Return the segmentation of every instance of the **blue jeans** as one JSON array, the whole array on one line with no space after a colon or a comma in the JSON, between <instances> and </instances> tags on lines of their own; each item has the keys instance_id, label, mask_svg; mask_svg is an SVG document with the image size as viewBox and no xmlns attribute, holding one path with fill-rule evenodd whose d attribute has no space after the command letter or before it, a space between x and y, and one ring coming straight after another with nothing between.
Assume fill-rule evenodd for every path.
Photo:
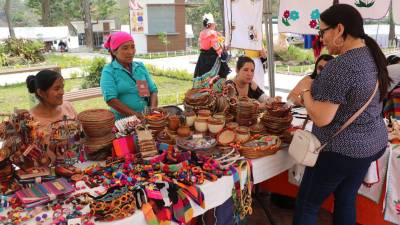
<instances>
[{"instance_id":1,"label":"blue jeans","mask_svg":"<svg viewBox=\"0 0 400 225\"><path fill-rule=\"evenodd\" d=\"M313 167L306 167L297 197L296 202L296 206L293 219L293 225L315 225L320 207L324 201L332 192L334 195L334 202L333 225L356 225L356 199L357 193L371 162L379 158L384 153L385 149L373 156L361 159L352 158L332 152L326 151L321 152L315 166Z\"/></svg>"}]
</instances>

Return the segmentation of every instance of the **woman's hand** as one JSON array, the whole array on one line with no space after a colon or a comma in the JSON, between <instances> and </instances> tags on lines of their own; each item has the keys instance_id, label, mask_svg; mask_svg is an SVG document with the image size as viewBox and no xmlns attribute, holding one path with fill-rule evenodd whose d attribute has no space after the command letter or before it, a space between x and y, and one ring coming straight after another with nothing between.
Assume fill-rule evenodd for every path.
<instances>
[{"instance_id":1,"label":"woman's hand","mask_svg":"<svg viewBox=\"0 0 400 225\"><path fill-rule=\"evenodd\" d=\"M311 88L313 81L310 76L307 76L305 77L300 81L296 87L297 87L299 91L300 89L300 92L304 90L311 90Z\"/></svg>"}]
</instances>

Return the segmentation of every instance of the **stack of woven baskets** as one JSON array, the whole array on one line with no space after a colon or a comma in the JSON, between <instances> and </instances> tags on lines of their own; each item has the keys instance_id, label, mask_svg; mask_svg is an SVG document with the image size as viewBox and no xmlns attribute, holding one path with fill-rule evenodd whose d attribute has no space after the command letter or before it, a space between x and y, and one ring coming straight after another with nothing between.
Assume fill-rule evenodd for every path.
<instances>
[{"instance_id":1,"label":"stack of woven baskets","mask_svg":"<svg viewBox=\"0 0 400 225\"><path fill-rule=\"evenodd\" d=\"M245 98L241 97L237 103L236 111L236 115L235 119L237 123L241 126L250 126L256 123L257 122L258 114L258 106L255 102L248 98Z\"/></svg>"},{"instance_id":2,"label":"stack of woven baskets","mask_svg":"<svg viewBox=\"0 0 400 225\"><path fill-rule=\"evenodd\" d=\"M241 155L249 159L253 159L263 157L269 155L275 154L280 148L281 142L280 138L278 136L270 135L259 136L258 138L245 143L239 147L239 151Z\"/></svg>"},{"instance_id":3,"label":"stack of woven baskets","mask_svg":"<svg viewBox=\"0 0 400 225\"><path fill-rule=\"evenodd\" d=\"M147 115L145 115L145 121L153 135L155 137L162 131L163 131L166 126L167 128L168 122L168 118L169 114L164 110L161 108L156 108L158 109L154 109Z\"/></svg>"},{"instance_id":4,"label":"stack of woven baskets","mask_svg":"<svg viewBox=\"0 0 400 225\"><path fill-rule=\"evenodd\" d=\"M191 89L186 92L184 100L184 106L186 111L197 111L201 109L207 109L211 111L214 111L216 103L216 97L211 93L213 92L209 89Z\"/></svg>"},{"instance_id":5,"label":"stack of woven baskets","mask_svg":"<svg viewBox=\"0 0 400 225\"><path fill-rule=\"evenodd\" d=\"M293 119L293 117L291 113L291 108L284 103L282 102L276 102L269 106L268 106L266 111L262 117L261 120L265 127L266 131L273 134L280 135L284 133L287 129L291 127L291 123Z\"/></svg>"},{"instance_id":6,"label":"stack of woven baskets","mask_svg":"<svg viewBox=\"0 0 400 225\"><path fill-rule=\"evenodd\" d=\"M82 112L78 114L78 120L81 122L83 130L86 136L85 139L85 146L86 152L90 155L95 153L111 145L115 137L112 131L114 125L115 119L114 115L111 111L104 109L91 109Z\"/></svg>"}]
</instances>

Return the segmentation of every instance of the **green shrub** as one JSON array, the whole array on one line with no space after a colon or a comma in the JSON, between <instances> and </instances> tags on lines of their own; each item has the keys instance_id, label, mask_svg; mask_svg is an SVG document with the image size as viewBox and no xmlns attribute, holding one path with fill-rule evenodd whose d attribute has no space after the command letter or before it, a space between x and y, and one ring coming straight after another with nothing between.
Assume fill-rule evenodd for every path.
<instances>
[{"instance_id":1,"label":"green shrub","mask_svg":"<svg viewBox=\"0 0 400 225\"><path fill-rule=\"evenodd\" d=\"M57 54L49 54L45 56L45 60L47 64L55 64L61 67L61 68L78 67L84 66L88 65L91 61L89 59L85 59L75 56L71 55Z\"/></svg>"},{"instance_id":2,"label":"green shrub","mask_svg":"<svg viewBox=\"0 0 400 225\"><path fill-rule=\"evenodd\" d=\"M79 77L80 76L79 72L73 72L70 74L70 78L73 79L75 79Z\"/></svg>"},{"instance_id":3,"label":"green shrub","mask_svg":"<svg viewBox=\"0 0 400 225\"><path fill-rule=\"evenodd\" d=\"M106 64L106 59L103 57L95 57L86 67L85 65L84 72L87 74L84 78L84 83L83 81L82 87L83 89L87 88L96 87L100 86L100 82L101 74L103 68Z\"/></svg>"},{"instance_id":4,"label":"green shrub","mask_svg":"<svg viewBox=\"0 0 400 225\"><path fill-rule=\"evenodd\" d=\"M286 62L290 61L294 61L299 63L302 64L313 64L314 62L314 56L312 50L307 49L303 49L292 45L290 45L287 50L283 50L277 51L275 53L275 58L280 61Z\"/></svg>"},{"instance_id":5,"label":"green shrub","mask_svg":"<svg viewBox=\"0 0 400 225\"><path fill-rule=\"evenodd\" d=\"M6 54L10 59L10 61L6 63L9 65L13 65L13 61L12 58L19 58L24 60L13 60L19 62L23 61L24 64L36 63L45 61L42 52L44 46L42 42L40 41L36 41L21 39L8 39L1 45L3 45L1 48L5 55Z\"/></svg>"},{"instance_id":6,"label":"green shrub","mask_svg":"<svg viewBox=\"0 0 400 225\"><path fill-rule=\"evenodd\" d=\"M190 73L185 70L167 69L161 69L153 65L147 64L145 66L149 72L152 76L162 76L176 79L183 80L190 80L190 82L193 78L193 74Z\"/></svg>"},{"instance_id":7,"label":"green shrub","mask_svg":"<svg viewBox=\"0 0 400 225\"><path fill-rule=\"evenodd\" d=\"M7 58L5 54L4 53L0 53L0 68L2 66L6 66L7 64Z\"/></svg>"}]
</instances>

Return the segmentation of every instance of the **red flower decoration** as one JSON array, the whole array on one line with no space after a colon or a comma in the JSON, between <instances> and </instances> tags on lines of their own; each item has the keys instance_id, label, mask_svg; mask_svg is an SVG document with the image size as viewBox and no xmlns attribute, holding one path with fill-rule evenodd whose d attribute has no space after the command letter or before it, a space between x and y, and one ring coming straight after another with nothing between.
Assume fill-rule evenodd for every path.
<instances>
[{"instance_id":1,"label":"red flower decoration","mask_svg":"<svg viewBox=\"0 0 400 225\"><path fill-rule=\"evenodd\" d=\"M396 201L395 203L397 204L395 205L397 213L400 214L400 201Z\"/></svg>"},{"instance_id":2,"label":"red flower decoration","mask_svg":"<svg viewBox=\"0 0 400 225\"><path fill-rule=\"evenodd\" d=\"M315 20L311 20L309 24L309 25L311 28L315 28L317 25L317 21Z\"/></svg>"},{"instance_id":3,"label":"red flower decoration","mask_svg":"<svg viewBox=\"0 0 400 225\"><path fill-rule=\"evenodd\" d=\"M286 19L289 18L290 14L290 11L289 10L285 10L283 15L285 19L286 17Z\"/></svg>"}]
</instances>

